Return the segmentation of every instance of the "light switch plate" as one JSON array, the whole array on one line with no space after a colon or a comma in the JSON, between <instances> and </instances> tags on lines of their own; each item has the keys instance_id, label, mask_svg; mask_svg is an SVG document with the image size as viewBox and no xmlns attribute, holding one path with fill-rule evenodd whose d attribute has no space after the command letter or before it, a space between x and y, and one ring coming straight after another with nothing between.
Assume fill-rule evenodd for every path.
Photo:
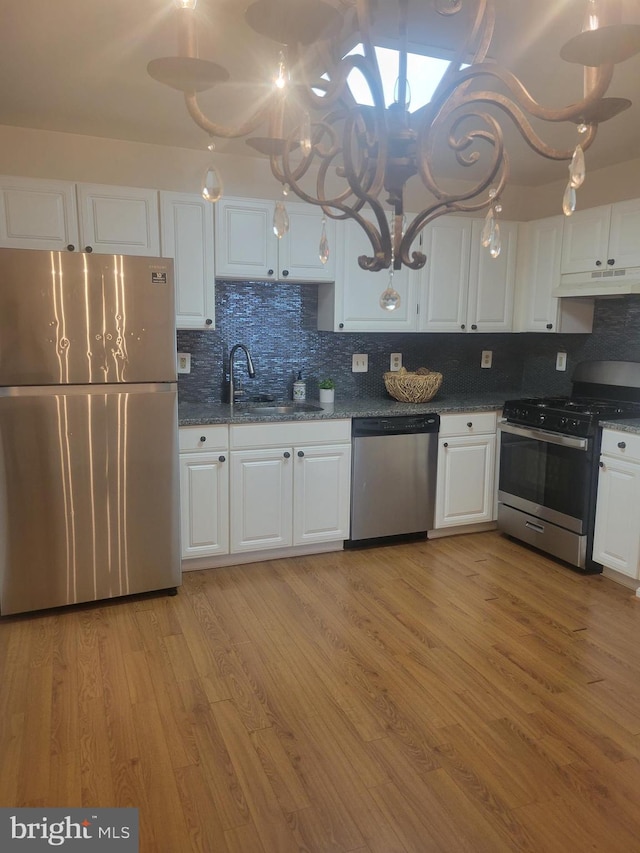
<instances>
[{"instance_id":1,"label":"light switch plate","mask_svg":"<svg viewBox=\"0 0 640 853\"><path fill-rule=\"evenodd\" d=\"M187 374L191 372L191 353L177 353L177 373Z\"/></svg>"},{"instance_id":2,"label":"light switch plate","mask_svg":"<svg viewBox=\"0 0 640 853\"><path fill-rule=\"evenodd\" d=\"M557 352L556 361L556 371L566 371L567 363L567 352Z\"/></svg>"},{"instance_id":3,"label":"light switch plate","mask_svg":"<svg viewBox=\"0 0 640 853\"><path fill-rule=\"evenodd\" d=\"M368 372L368 354L352 354L352 372Z\"/></svg>"}]
</instances>

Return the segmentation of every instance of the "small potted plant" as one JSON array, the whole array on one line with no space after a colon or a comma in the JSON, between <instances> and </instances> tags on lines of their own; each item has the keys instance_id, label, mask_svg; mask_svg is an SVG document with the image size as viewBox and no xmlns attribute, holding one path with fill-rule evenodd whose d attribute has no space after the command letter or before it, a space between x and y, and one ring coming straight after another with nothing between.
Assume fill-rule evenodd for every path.
<instances>
[{"instance_id":1,"label":"small potted plant","mask_svg":"<svg viewBox=\"0 0 640 853\"><path fill-rule=\"evenodd\" d=\"M330 378L326 378L319 381L319 397L321 403L334 403L335 381Z\"/></svg>"}]
</instances>

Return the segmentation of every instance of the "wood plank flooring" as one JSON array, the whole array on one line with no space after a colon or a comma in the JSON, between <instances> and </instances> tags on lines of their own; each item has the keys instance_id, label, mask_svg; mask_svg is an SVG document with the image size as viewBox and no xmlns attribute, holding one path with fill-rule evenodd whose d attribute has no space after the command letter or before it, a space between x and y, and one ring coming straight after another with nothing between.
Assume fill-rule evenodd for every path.
<instances>
[{"instance_id":1,"label":"wood plank flooring","mask_svg":"<svg viewBox=\"0 0 640 853\"><path fill-rule=\"evenodd\" d=\"M357 853L501 853L640 852L640 599L603 576L582 576L492 532L375 549L352 551L189 573L177 597L150 596L4 619L0 623L0 806L138 806L142 853Z\"/></svg>"}]
</instances>

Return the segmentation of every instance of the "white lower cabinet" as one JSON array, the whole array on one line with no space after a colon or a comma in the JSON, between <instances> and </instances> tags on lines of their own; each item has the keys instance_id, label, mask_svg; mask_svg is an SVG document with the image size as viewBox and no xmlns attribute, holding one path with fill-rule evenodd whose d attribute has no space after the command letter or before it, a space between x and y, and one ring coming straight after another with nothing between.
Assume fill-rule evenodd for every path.
<instances>
[{"instance_id":1,"label":"white lower cabinet","mask_svg":"<svg viewBox=\"0 0 640 853\"><path fill-rule=\"evenodd\" d=\"M195 427L184 427L179 430L180 465L181 525L182 559L228 554L229 550L229 500L228 426L199 426Z\"/></svg>"},{"instance_id":2,"label":"white lower cabinet","mask_svg":"<svg viewBox=\"0 0 640 853\"><path fill-rule=\"evenodd\" d=\"M634 579L640 579L640 436L620 431L604 429L599 473L593 551L594 561Z\"/></svg>"},{"instance_id":3,"label":"white lower cabinet","mask_svg":"<svg viewBox=\"0 0 640 853\"><path fill-rule=\"evenodd\" d=\"M436 499L435 529L439 529L491 522L496 518L495 484L497 412L470 412L441 416L438 453Z\"/></svg>"},{"instance_id":4,"label":"white lower cabinet","mask_svg":"<svg viewBox=\"0 0 640 853\"><path fill-rule=\"evenodd\" d=\"M349 534L350 468L351 449L349 420L323 422L254 424L231 427L231 443L230 524L232 553L345 540Z\"/></svg>"}]
</instances>

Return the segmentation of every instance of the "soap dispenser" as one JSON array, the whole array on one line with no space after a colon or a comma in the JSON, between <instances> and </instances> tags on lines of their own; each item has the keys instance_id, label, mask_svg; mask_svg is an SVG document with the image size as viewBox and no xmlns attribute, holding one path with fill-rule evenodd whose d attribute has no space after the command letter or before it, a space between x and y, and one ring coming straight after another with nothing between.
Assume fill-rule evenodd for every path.
<instances>
[{"instance_id":1,"label":"soap dispenser","mask_svg":"<svg viewBox=\"0 0 640 853\"><path fill-rule=\"evenodd\" d=\"M296 402L300 402L305 401L306 397L306 383L302 376L301 371L299 371L296 379L293 385L293 400Z\"/></svg>"}]
</instances>

